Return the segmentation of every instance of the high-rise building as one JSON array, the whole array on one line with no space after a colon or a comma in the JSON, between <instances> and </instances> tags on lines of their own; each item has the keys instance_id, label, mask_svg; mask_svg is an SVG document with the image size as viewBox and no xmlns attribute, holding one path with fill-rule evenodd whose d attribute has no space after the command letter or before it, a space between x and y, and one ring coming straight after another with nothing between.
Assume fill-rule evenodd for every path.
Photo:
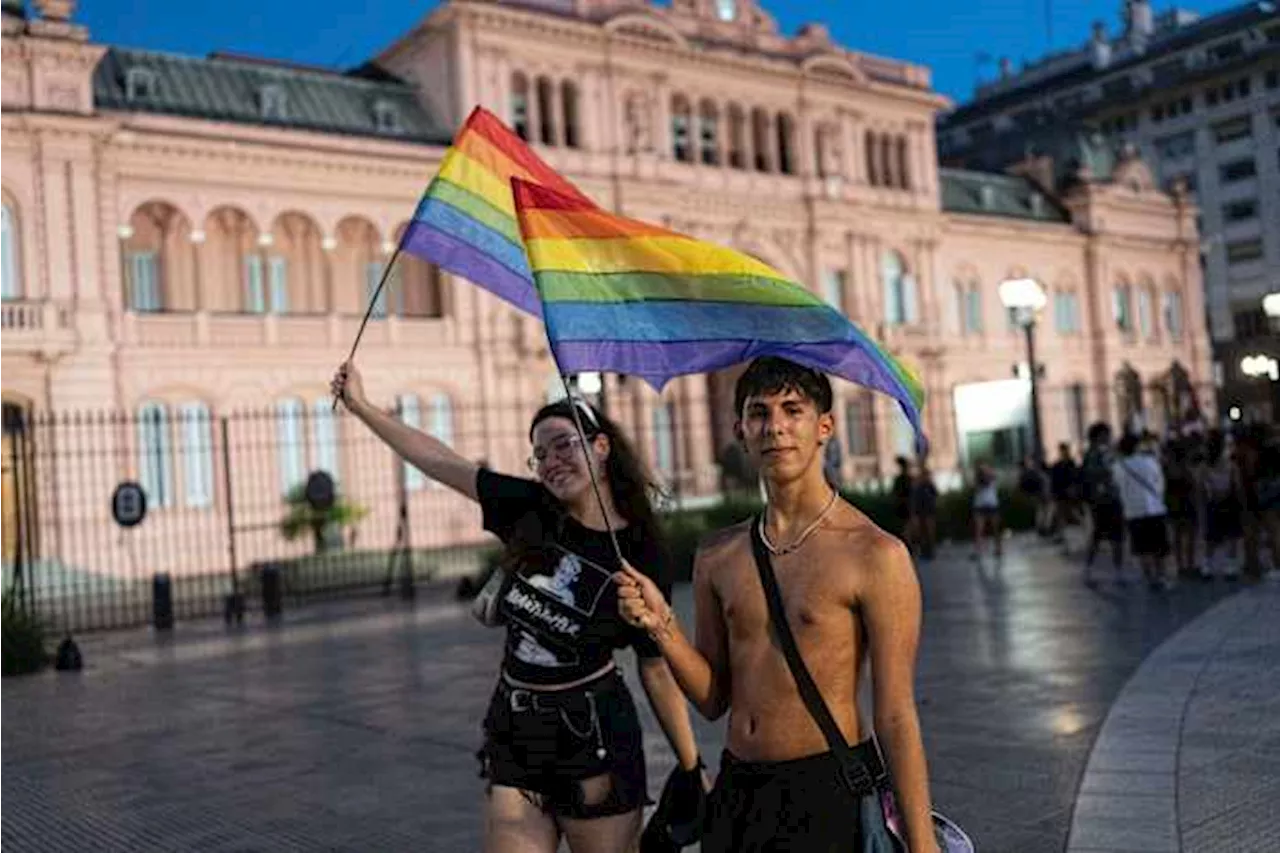
<instances>
[{"instance_id":1,"label":"high-rise building","mask_svg":"<svg viewBox=\"0 0 1280 853\"><path fill-rule=\"evenodd\" d=\"M1002 58L998 78L979 85L972 100L939 117L938 145L942 164L999 170L1054 146L1066 127L1089 128L1117 145L1134 144L1167 189L1180 182L1192 192L1198 205L1207 311L1224 412L1236 407L1244 418L1279 418L1280 412L1271 412L1271 378L1256 369L1259 354L1276 359L1279 333L1263 314L1263 296L1280 290L1280 13L1275 2L1250 2L1204 17L1178 8L1156 13L1150 0L1123 0L1121 33L1113 36L1103 22L1096 22L1089 39L1077 48L1047 56L1016 70Z\"/></svg>"}]
</instances>

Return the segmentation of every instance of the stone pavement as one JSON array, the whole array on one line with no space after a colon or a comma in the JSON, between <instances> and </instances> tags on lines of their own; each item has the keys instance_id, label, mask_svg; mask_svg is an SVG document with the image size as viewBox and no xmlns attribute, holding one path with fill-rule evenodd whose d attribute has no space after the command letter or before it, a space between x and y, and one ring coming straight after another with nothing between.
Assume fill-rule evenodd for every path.
<instances>
[{"instance_id":1,"label":"stone pavement","mask_svg":"<svg viewBox=\"0 0 1280 853\"><path fill-rule=\"evenodd\" d=\"M482 788L473 754L500 652L500 636L475 624L460 606L426 595L412 606L393 601L327 605L289 612L281 625L228 631L219 623L183 623L169 640L141 632L81 637L89 668L78 675L50 673L3 682L2 845L6 851L478 850ZM1014 542L1002 564L975 564L955 549L920 569L926 612L917 687L936 804L971 830L983 853L1056 853L1081 840L1082 811L1072 834L1073 804L1100 729L1125 719L1107 713L1143 660L1185 624L1198 631L1197 617L1234 589L1224 583L1184 586L1168 594L1153 594L1135 583L1089 590L1080 583L1079 569L1051 547L1026 538ZM1179 779L1184 850L1207 850L1215 816L1274 793L1275 776L1260 760L1276 754L1274 739L1253 751L1214 735L1251 733L1266 713L1276 718L1276 697L1251 691L1247 666L1263 666L1261 639L1241 625L1204 668L1185 717L1182 760L1201 759L1213 772ZM643 700L654 793L673 761ZM721 748L723 724L695 720L700 743L713 770ZM1238 772L1254 783L1225 796L1200 788ZM1262 588L1225 601L1221 609L1256 600ZM688 621L691 597L682 587L676 605ZM1195 649L1169 658L1186 664Z\"/></svg>"},{"instance_id":2,"label":"stone pavement","mask_svg":"<svg viewBox=\"0 0 1280 853\"><path fill-rule=\"evenodd\" d=\"M1174 636L1146 659L1112 706L1095 744L1077 797L1069 853L1215 851L1274 853L1280 845L1280 693L1280 583L1269 582L1225 600Z\"/></svg>"}]
</instances>

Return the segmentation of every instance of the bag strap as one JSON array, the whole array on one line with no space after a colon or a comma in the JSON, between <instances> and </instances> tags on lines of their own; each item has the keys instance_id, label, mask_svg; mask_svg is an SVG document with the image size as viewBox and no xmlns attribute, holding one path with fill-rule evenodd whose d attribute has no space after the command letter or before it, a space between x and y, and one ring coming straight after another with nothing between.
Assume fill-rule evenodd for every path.
<instances>
[{"instance_id":1,"label":"bag strap","mask_svg":"<svg viewBox=\"0 0 1280 853\"><path fill-rule=\"evenodd\" d=\"M1151 484L1129 465L1127 461L1121 460L1120 465L1132 479L1136 481L1150 494L1159 499L1163 499L1163 497Z\"/></svg>"},{"instance_id":2,"label":"bag strap","mask_svg":"<svg viewBox=\"0 0 1280 853\"><path fill-rule=\"evenodd\" d=\"M882 767L878 779L869 767L867 761L847 743L801 656L790 628L771 561L760 532L764 519L762 514L751 525L752 547L756 565L765 594L772 623L801 698L838 760L843 780L854 795L860 797L876 791L884 780Z\"/></svg>"}]
</instances>

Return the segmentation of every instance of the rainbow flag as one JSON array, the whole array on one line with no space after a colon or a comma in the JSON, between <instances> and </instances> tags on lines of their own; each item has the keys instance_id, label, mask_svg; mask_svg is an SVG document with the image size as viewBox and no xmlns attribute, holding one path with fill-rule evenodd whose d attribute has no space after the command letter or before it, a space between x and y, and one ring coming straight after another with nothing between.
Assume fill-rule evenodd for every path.
<instances>
[{"instance_id":1,"label":"rainbow flag","mask_svg":"<svg viewBox=\"0 0 1280 853\"><path fill-rule=\"evenodd\" d=\"M916 431L918 447L925 447L920 412L925 398L919 377L864 334L852 322L812 292L763 263L736 251L602 210L588 200L515 177L512 182L517 218L542 304L551 349L562 373L609 371L639 376L659 391L675 376L713 371L766 355L780 356L887 394L897 400Z\"/></svg>"},{"instance_id":2,"label":"rainbow flag","mask_svg":"<svg viewBox=\"0 0 1280 853\"><path fill-rule=\"evenodd\" d=\"M540 158L492 113L478 106L459 130L436 175L427 188L402 239L400 249L465 278L531 314L541 315L541 308L517 224L511 186L512 177L553 187L559 194L590 204L589 200Z\"/></svg>"}]
</instances>

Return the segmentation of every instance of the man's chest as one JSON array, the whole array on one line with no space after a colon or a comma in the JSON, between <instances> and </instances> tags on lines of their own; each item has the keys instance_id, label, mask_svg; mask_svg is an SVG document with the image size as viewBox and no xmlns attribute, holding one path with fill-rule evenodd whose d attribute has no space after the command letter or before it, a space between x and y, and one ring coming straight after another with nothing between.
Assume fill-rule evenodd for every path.
<instances>
[{"instance_id":1,"label":"man's chest","mask_svg":"<svg viewBox=\"0 0 1280 853\"><path fill-rule=\"evenodd\" d=\"M851 597L846 583L827 568L817 569L810 566L784 565L774 569L788 623L799 644L849 641L853 629ZM721 587L721 606L731 645L747 646L756 643L772 643L767 599L753 562L745 570L729 573Z\"/></svg>"}]
</instances>

